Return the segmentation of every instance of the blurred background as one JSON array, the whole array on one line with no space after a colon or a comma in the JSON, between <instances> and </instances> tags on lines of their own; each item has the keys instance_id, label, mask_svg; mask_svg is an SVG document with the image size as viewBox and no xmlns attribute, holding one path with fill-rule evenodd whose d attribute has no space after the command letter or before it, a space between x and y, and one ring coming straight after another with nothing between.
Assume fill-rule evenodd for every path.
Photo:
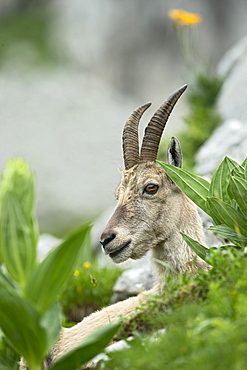
<instances>
[{"instance_id":1,"label":"blurred background","mask_svg":"<svg viewBox=\"0 0 247 370\"><path fill-rule=\"evenodd\" d=\"M59 236L64 234L72 227L99 216L103 211L114 205L114 192L120 178L120 169L123 165L122 159L121 140L123 125L129 115L136 107L149 101L153 103L142 122L141 131L151 115L173 90L185 83L190 83L192 75L199 66L214 71L225 52L246 34L247 1L243 0L206 0L202 1L190 0L93 0L0 0L0 168L3 169L8 158L22 157L29 162L36 176L37 188L37 211L41 232L50 232ZM181 8L201 15L203 21L195 28L190 27L185 42L167 13L174 8ZM166 132L172 136L183 125L182 118L187 108L183 97L171 117ZM194 49L188 49L192 44Z\"/></svg>"}]
</instances>

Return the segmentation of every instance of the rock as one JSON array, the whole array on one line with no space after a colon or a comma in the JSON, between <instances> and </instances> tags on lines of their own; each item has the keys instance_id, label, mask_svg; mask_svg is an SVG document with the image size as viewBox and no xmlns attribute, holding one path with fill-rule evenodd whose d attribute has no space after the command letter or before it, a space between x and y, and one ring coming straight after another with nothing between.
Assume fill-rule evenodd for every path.
<instances>
[{"instance_id":1,"label":"rock","mask_svg":"<svg viewBox=\"0 0 247 370\"><path fill-rule=\"evenodd\" d=\"M229 49L221 59L218 65L217 69L217 73L223 77L227 77L228 78L231 73L235 70L237 65L244 59L246 58L247 54L247 36L245 36L231 48Z\"/></svg>"},{"instance_id":2,"label":"rock","mask_svg":"<svg viewBox=\"0 0 247 370\"><path fill-rule=\"evenodd\" d=\"M222 118L222 123L213 133L211 137L207 140L197 153L195 170L201 175L211 177L219 164L226 155L240 163L246 158L247 136L247 88L247 76L246 72L247 68L247 35L230 49L223 57L218 66L218 74L225 79L218 98L217 105L220 114Z\"/></svg>"},{"instance_id":3,"label":"rock","mask_svg":"<svg viewBox=\"0 0 247 370\"><path fill-rule=\"evenodd\" d=\"M218 71L225 79L219 96L217 105L220 114L221 114L223 121L231 119L235 119L239 120L244 123L247 123L247 106L246 102L247 96L247 92L246 88L247 84L247 76L246 72L247 66L247 37L243 38L236 46L225 55L219 65Z\"/></svg>"},{"instance_id":4,"label":"rock","mask_svg":"<svg viewBox=\"0 0 247 370\"><path fill-rule=\"evenodd\" d=\"M218 166L225 156L228 156L233 159L240 163L245 159L247 152L246 153L247 143L247 124L235 119L227 119L224 123L215 130L213 134L204 144L199 150L196 156L196 164L195 168L196 172L205 177L211 178L212 175ZM247 95L246 100L247 102Z\"/></svg>"},{"instance_id":5,"label":"rock","mask_svg":"<svg viewBox=\"0 0 247 370\"><path fill-rule=\"evenodd\" d=\"M139 260L133 261L133 267L123 272L123 273L116 283L113 289L114 294L110 303L114 303L118 301L123 300L131 296L134 296L138 294L142 291L151 289L153 285L154 279L151 262L149 256L147 255Z\"/></svg>"},{"instance_id":6,"label":"rock","mask_svg":"<svg viewBox=\"0 0 247 370\"><path fill-rule=\"evenodd\" d=\"M93 358L90 362L90 368L98 368L98 366L101 361L105 362L110 360L110 357L106 355L118 351L122 351L127 349L131 347L130 346L127 342L129 342L134 339L132 338L134 337L128 337L127 340L125 340L123 339L114 343L113 343L106 347L104 353L100 353ZM104 368L104 365L101 367Z\"/></svg>"}]
</instances>

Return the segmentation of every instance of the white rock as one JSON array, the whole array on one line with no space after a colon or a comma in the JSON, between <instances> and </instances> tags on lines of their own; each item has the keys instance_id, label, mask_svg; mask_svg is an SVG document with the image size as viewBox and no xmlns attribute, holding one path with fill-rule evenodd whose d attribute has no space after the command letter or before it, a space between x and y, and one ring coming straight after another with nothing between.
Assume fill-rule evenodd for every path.
<instances>
[{"instance_id":1,"label":"white rock","mask_svg":"<svg viewBox=\"0 0 247 370\"><path fill-rule=\"evenodd\" d=\"M114 293L112 299L112 303L116 302L120 300L123 300L131 296L134 296L140 293L141 291L151 289L154 282L154 278L151 261L150 260L149 254L144 257L138 260L132 262L134 267L123 272L121 276L117 281L113 289Z\"/></svg>"},{"instance_id":2,"label":"white rock","mask_svg":"<svg viewBox=\"0 0 247 370\"><path fill-rule=\"evenodd\" d=\"M197 153L196 158L196 172L203 176L210 177L215 170L226 155L240 163L245 159L247 152L246 150L247 146L247 125L236 119L230 119L216 129L213 134L204 144Z\"/></svg>"}]
</instances>

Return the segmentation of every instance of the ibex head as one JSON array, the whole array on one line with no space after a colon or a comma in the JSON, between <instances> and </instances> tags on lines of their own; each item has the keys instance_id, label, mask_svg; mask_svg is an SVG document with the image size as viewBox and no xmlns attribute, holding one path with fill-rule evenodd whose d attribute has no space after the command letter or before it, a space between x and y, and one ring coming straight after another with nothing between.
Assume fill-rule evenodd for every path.
<instances>
[{"instance_id":1,"label":"ibex head","mask_svg":"<svg viewBox=\"0 0 247 370\"><path fill-rule=\"evenodd\" d=\"M125 261L129 258L138 259L145 255L147 251L165 243L179 225L182 199L182 194L165 172L160 165L155 162L161 137L169 116L177 101L188 86L184 85L170 96L155 113L146 127L141 149L139 155L138 126L141 116L151 104L146 104L136 109L130 116L125 125L123 133L123 152L125 168L122 172L122 179L116 193L117 203L116 209L101 236L101 242L104 252L108 255L117 263ZM170 141L167 153L167 162L181 168L182 162L182 155L179 141L173 136Z\"/></svg>"}]
</instances>

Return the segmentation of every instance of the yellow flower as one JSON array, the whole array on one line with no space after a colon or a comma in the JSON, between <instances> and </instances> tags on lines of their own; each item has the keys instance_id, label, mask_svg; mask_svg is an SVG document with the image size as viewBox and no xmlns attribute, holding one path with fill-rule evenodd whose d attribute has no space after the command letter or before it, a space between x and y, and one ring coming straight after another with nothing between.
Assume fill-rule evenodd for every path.
<instances>
[{"instance_id":1,"label":"yellow flower","mask_svg":"<svg viewBox=\"0 0 247 370\"><path fill-rule=\"evenodd\" d=\"M173 9L168 12L168 16L173 20L175 26L177 27L184 26L188 26L195 25L202 22L202 16L199 14L195 13L191 13L181 9Z\"/></svg>"},{"instance_id":2,"label":"yellow flower","mask_svg":"<svg viewBox=\"0 0 247 370\"><path fill-rule=\"evenodd\" d=\"M75 270L74 275L76 277L78 277L80 275L80 271L79 270Z\"/></svg>"},{"instance_id":3,"label":"yellow flower","mask_svg":"<svg viewBox=\"0 0 247 370\"><path fill-rule=\"evenodd\" d=\"M91 263L87 261L85 262L84 262L83 266L86 270L87 269L91 268Z\"/></svg>"}]
</instances>

